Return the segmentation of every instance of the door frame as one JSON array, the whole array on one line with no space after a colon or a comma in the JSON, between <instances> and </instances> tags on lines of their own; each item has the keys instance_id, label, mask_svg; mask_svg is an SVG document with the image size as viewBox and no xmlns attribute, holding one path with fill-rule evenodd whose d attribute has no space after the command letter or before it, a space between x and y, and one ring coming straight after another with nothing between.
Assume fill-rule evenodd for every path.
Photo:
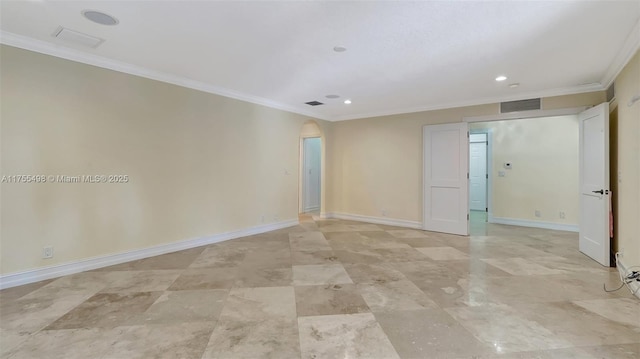
<instances>
[{"instance_id":1,"label":"door frame","mask_svg":"<svg viewBox=\"0 0 640 359\"><path fill-rule=\"evenodd\" d=\"M300 150L299 169L300 167L299 176L299 206L298 213L301 214L305 213L305 197L306 199L305 190L305 161L304 142L306 139L317 138L320 140L320 185L318 189L320 192L320 196L319 200L318 209L320 212L322 209L322 196L323 172L323 143L322 136L307 136L303 137L300 137L300 141L299 146Z\"/></svg>"},{"instance_id":2,"label":"door frame","mask_svg":"<svg viewBox=\"0 0 640 359\"><path fill-rule=\"evenodd\" d=\"M492 188L493 190L492 181L493 181L492 176L493 161L492 156L492 129L469 129L470 134L486 134L487 145L486 154L487 159L486 162L486 171L487 175L486 190L487 218L487 223L491 217L492 219ZM471 197L469 193L469 202ZM469 166L471 165L469 160Z\"/></svg>"},{"instance_id":3,"label":"door frame","mask_svg":"<svg viewBox=\"0 0 640 359\"><path fill-rule=\"evenodd\" d=\"M501 114L478 116L463 117L463 122L469 123L511 120L530 119L545 117L549 117L571 115L575 115L575 116L593 106L582 106L580 107L555 109L551 110L532 110ZM488 200L488 206L487 223L493 223L492 200L491 201L492 193ZM489 144L488 153L492 151L492 143L493 141L491 131L488 135ZM491 190L493 182L491 173L489 173L488 186ZM488 167L492 168L493 159L488 157ZM490 195L488 191L488 196Z\"/></svg>"}]
</instances>

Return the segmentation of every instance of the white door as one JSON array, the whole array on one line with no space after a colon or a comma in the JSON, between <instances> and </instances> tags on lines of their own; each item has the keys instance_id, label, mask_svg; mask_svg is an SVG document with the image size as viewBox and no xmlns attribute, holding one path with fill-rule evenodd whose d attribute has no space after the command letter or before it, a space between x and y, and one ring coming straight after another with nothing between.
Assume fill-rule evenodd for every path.
<instances>
[{"instance_id":1,"label":"white door","mask_svg":"<svg viewBox=\"0 0 640 359\"><path fill-rule=\"evenodd\" d=\"M423 226L425 230L464 235L468 235L468 145L468 123L463 123L425 126L423 130L424 160L424 171Z\"/></svg>"},{"instance_id":2,"label":"white door","mask_svg":"<svg viewBox=\"0 0 640 359\"><path fill-rule=\"evenodd\" d=\"M321 167L321 138L305 138L303 141L303 197L303 212L310 212L320 210L320 195L321 175L320 171Z\"/></svg>"},{"instance_id":3,"label":"white door","mask_svg":"<svg viewBox=\"0 0 640 359\"><path fill-rule=\"evenodd\" d=\"M471 134L470 137L469 151L470 155L469 164L469 168L470 204L470 209L473 210L487 211L487 143L486 134L482 133L483 134Z\"/></svg>"},{"instance_id":4,"label":"white door","mask_svg":"<svg viewBox=\"0 0 640 359\"><path fill-rule=\"evenodd\" d=\"M580 212L579 235L579 250L604 266L610 266L609 210L610 206L609 195L609 108L608 103L603 103L579 114L580 178Z\"/></svg>"}]
</instances>

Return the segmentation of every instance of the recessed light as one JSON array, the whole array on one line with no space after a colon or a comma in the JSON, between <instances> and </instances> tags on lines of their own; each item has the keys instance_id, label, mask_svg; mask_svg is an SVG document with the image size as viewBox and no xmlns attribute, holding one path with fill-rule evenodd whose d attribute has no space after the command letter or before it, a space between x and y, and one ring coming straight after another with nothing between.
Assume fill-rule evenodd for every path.
<instances>
[{"instance_id":1,"label":"recessed light","mask_svg":"<svg viewBox=\"0 0 640 359\"><path fill-rule=\"evenodd\" d=\"M352 103L352 102L350 99L346 99L344 102L344 104L348 104L347 105Z\"/></svg>"},{"instance_id":2,"label":"recessed light","mask_svg":"<svg viewBox=\"0 0 640 359\"><path fill-rule=\"evenodd\" d=\"M512 88L516 88L521 84L517 83L513 83L508 85L510 86L508 87Z\"/></svg>"},{"instance_id":3,"label":"recessed light","mask_svg":"<svg viewBox=\"0 0 640 359\"><path fill-rule=\"evenodd\" d=\"M340 97L339 95L332 94L324 96L329 99L336 99Z\"/></svg>"},{"instance_id":4,"label":"recessed light","mask_svg":"<svg viewBox=\"0 0 640 359\"><path fill-rule=\"evenodd\" d=\"M506 76L502 75L501 75L497 77L496 76L495 81L502 82L500 81L504 81L508 78Z\"/></svg>"},{"instance_id":5,"label":"recessed light","mask_svg":"<svg viewBox=\"0 0 640 359\"><path fill-rule=\"evenodd\" d=\"M342 46L336 46L332 49L336 52L344 52L348 49L346 47Z\"/></svg>"},{"instance_id":6,"label":"recessed light","mask_svg":"<svg viewBox=\"0 0 640 359\"><path fill-rule=\"evenodd\" d=\"M93 10L83 10L82 15L89 20L96 23L103 25L109 25L107 26L117 25L119 22L119 20L112 16L102 12Z\"/></svg>"}]
</instances>

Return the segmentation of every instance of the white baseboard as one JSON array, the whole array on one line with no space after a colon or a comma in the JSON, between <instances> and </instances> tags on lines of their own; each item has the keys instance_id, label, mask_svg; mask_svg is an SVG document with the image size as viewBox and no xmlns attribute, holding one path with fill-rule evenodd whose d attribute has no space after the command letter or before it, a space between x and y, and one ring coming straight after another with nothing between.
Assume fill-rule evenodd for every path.
<instances>
[{"instance_id":1,"label":"white baseboard","mask_svg":"<svg viewBox=\"0 0 640 359\"><path fill-rule=\"evenodd\" d=\"M421 222L405 220L401 219L397 219L382 217L376 217L353 214L342 213L334 212L329 212L324 214L328 218L333 218L347 220L358 221L376 224L380 224L392 226L403 227L417 229L422 229L422 224Z\"/></svg>"},{"instance_id":2,"label":"white baseboard","mask_svg":"<svg viewBox=\"0 0 640 359\"><path fill-rule=\"evenodd\" d=\"M579 232L579 227L578 225L547 222L529 220L521 219L498 217L494 217L489 215L487 220L489 224L490 223L509 225L528 227L539 228L554 230L575 232Z\"/></svg>"},{"instance_id":3,"label":"white baseboard","mask_svg":"<svg viewBox=\"0 0 640 359\"><path fill-rule=\"evenodd\" d=\"M81 272L155 256L192 248L207 245L241 237L253 235L298 225L299 223L298 218L264 225L250 227L245 229L217 234L211 236L169 243L156 246L107 255L84 259L67 263L14 273L4 275L0 276L0 289L8 288Z\"/></svg>"},{"instance_id":4,"label":"white baseboard","mask_svg":"<svg viewBox=\"0 0 640 359\"><path fill-rule=\"evenodd\" d=\"M619 257L618 256L617 263L617 268L619 272L623 275L627 272L627 268L630 268L625 263L623 258ZM635 293L635 296L640 299L640 282L636 281L632 281L634 282L629 283L629 287L632 293Z\"/></svg>"}]
</instances>

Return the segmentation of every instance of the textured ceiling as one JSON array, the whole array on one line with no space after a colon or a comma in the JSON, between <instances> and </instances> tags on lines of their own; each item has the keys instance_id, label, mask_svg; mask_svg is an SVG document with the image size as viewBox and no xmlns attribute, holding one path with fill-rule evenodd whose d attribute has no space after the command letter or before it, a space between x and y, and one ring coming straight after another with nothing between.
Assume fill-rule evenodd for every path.
<instances>
[{"instance_id":1,"label":"textured ceiling","mask_svg":"<svg viewBox=\"0 0 640 359\"><path fill-rule=\"evenodd\" d=\"M194 1L2 1L0 23L3 43L141 75L330 120L337 120L533 97L598 90L607 85L630 51L637 49L635 38L639 37L640 1L588 1L406 2L231 2ZM52 36L59 25L104 39L104 43L94 49L68 44ZM85 9L101 10L121 20L115 27L91 23L80 14ZM315 100L325 102L322 106L311 107L303 103ZM507 75L509 80L499 83L493 80L499 74ZM347 52L333 52L336 45L346 46ZM327 94L339 94L341 99L326 99ZM342 103L347 97L353 101L350 106ZM521 83L516 89L508 87L513 82Z\"/></svg>"}]
</instances>

